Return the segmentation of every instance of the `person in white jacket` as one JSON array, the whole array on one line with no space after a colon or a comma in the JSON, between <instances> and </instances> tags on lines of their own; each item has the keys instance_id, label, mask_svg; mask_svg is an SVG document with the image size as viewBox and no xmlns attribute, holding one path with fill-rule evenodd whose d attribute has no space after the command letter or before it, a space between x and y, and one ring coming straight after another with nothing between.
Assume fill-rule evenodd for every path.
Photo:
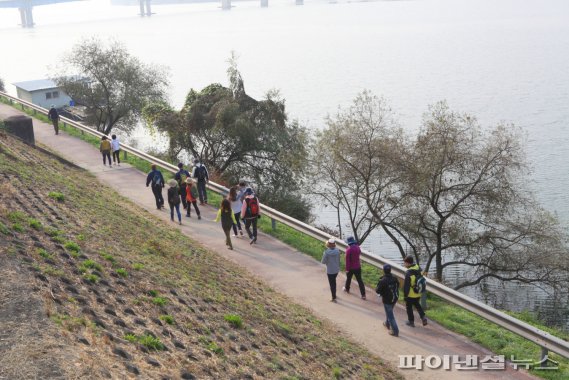
<instances>
[{"instance_id":1,"label":"person in white jacket","mask_svg":"<svg viewBox=\"0 0 569 380\"><path fill-rule=\"evenodd\" d=\"M120 143L116 135L114 133L112 136L111 145L113 164L116 165L120 166Z\"/></svg>"}]
</instances>

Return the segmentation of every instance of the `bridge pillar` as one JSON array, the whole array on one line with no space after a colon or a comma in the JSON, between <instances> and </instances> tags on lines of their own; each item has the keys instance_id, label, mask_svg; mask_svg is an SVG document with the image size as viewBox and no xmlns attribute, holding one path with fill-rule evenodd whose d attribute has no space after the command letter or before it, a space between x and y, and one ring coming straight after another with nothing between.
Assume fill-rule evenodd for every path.
<instances>
[{"instance_id":1,"label":"bridge pillar","mask_svg":"<svg viewBox=\"0 0 569 380\"><path fill-rule=\"evenodd\" d=\"M146 14L147 16L151 16L152 12L151 11L151 0L147 0L145 1L146 5Z\"/></svg>"},{"instance_id":2,"label":"bridge pillar","mask_svg":"<svg viewBox=\"0 0 569 380\"><path fill-rule=\"evenodd\" d=\"M222 9L225 10L230 10L231 8L231 0L223 0L221 1L222 3Z\"/></svg>"},{"instance_id":3,"label":"bridge pillar","mask_svg":"<svg viewBox=\"0 0 569 380\"><path fill-rule=\"evenodd\" d=\"M296 5L302 5L304 4L304 0L297 0L295 1Z\"/></svg>"},{"instance_id":4,"label":"bridge pillar","mask_svg":"<svg viewBox=\"0 0 569 380\"><path fill-rule=\"evenodd\" d=\"M21 19L21 24L23 28L33 27L34 23L33 20L32 7L31 2L27 1L21 3L23 6L19 8Z\"/></svg>"},{"instance_id":5,"label":"bridge pillar","mask_svg":"<svg viewBox=\"0 0 569 380\"><path fill-rule=\"evenodd\" d=\"M268 0L260 0L260 3L261 7L268 7Z\"/></svg>"}]
</instances>

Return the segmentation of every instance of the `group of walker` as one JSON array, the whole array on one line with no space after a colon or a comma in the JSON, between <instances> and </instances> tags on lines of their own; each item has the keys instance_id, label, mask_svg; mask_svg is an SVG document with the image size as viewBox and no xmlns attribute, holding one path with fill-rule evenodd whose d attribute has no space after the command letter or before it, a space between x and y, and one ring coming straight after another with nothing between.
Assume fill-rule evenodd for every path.
<instances>
[{"instance_id":1,"label":"group of walker","mask_svg":"<svg viewBox=\"0 0 569 380\"><path fill-rule=\"evenodd\" d=\"M420 302L420 298L425 290L425 281L418 264L415 264L412 255L404 258L404 265L407 269L403 286L403 294L406 306L407 318L406 325L415 328L413 307L415 306L424 327L429 323ZM383 275L379 280L375 290L377 294L382 300L387 320L382 324L389 330L390 335L397 337L400 332L394 314L394 308L399 298L399 281L391 273L391 265L387 264L383 266ZM351 277L355 276L358 283L362 301L366 299L365 286L362 279L360 258L361 250L355 238L350 236L346 240L348 247L345 253L345 267L347 276L343 291L350 294ZM326 270L331 293L331 302L337 302L336 287L336 279L340 270L340 252L336 245L336 240L332 238L327 241L325 250L321 261L326 265Z\"/></svg>"},{"instance_id":2,"label":"group of walker","mask_svg":"<svg viewBox=\"0 0 569 380\"><path fill-rule=\"evenodd\" d=\"M257 221L260 216L260 207L258 199L253 190L243 181L231 188L227 197L222 200L215 222L221 221L221 225L226 237L226 244L229 249L233 249L230 233L233 228L233 237L243 236L243 231L241 225L241 219L244 223L251 245L257 242ZM167 199L170 210L170 217L173 222L176 213L179 224L182 225L182 217L180 209L180 203L186 211L186 217L191 217L191 208L193 207L199 220L201 220L201 214L198 204L203 205L208 204L206 187L209 180L209 174L206 167L199 159L194 158L194 167L191 174L185 169L183 163L178 164L178 170L173 179L168 181ZM165 202L161 192L166 183L162 174L154 163L146 178L146 187L151 186L155 198L157 210L163 209Z\"/></svg>"}]
</instances>

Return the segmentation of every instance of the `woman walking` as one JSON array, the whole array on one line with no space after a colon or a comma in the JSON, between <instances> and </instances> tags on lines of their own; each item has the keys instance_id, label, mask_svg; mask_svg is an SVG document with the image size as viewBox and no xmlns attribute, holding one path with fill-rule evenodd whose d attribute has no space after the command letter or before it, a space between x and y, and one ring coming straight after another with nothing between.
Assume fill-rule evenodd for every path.
<instances>
[{"instance_id":1,"label":"woman walking","mask_svg":"<svg viewBox=\"0 0 569 380\"><path fill-rule=\"evenodd\" d=\"M340 270L340 251L336 248L335 239L331 237L326 243L327 248L324 252L321 262L326 265L328 279L330 287L332 297L330 302L336 302L336 279L338 274Z\"/></svg>"},{"instance_id":2,"label":"woman walking","mask_svg":"<svg viewBox=\"0 0 569 380\"><path fill-rule=\"evenodd\" d=\"M349 246L346 250L346 266L345 264L347 275L345 285L343 288L343 292L349 293L352 278L355 274L356 279L358 283L362 300L366 300L365 286L362 279L361 272L361 267L360 258L361 250L355 238L351 236L346 239L346 241Z\"/></svg>"},{"instance_id":3,"label":"woman walking","mask_svg":"<svg viewBox=\"0 0 569 380\"><path fill-rule=\"evenodd\" d=\"M168 181L169 188L167 192L168 204L169 202L171 220L173 223L174 219L174 208L177 214L180 226L182 224L181 219L180 204L181 202L179 192L178 184L176 180L172 179Z\"/></svg>"},{"instance_id":4,"label":"woman walking","mask_svg":"<svg viewBox=\"0 0 569 380\"><path fill-rule=\"evenodd\" d=\"M116 135L114 134L113 133L111 143L112 153L113 163L116 165L120 166L120 143Z\"/></svg>"},{"instance_id":5,"label":"woman walking","mask_svg":"<svg viewBox=\"0 0 569 380\"><path fill-rule=\"evenodd\" d=\"M241 210L243 201L239 199L236 186L235 186L230 189L228 199L231 205L232 210L235 216L236 224L233 224L233 232L234 232L233 236L237 238L237 230L238 228L241 236L244 236L242 229L240 221Z\"/></svg>"},{"instance_id":6,"label":"woman walking","mask_svg":"<svg viewBox=\"0 0 569 380\"><path fill-rule=\"evenodd\" d=\"M199 221L201 218L200 210L197 204L198 192L194 182L189 176L186 180L186 191L185 193L187 206L187 210L186 217L191 217L191 207L193 204L194 210L195 210Z\"/></svg>"},{"instance_id":7,"label":"woman walking","mask_svg":"<svg viewBox=\"0 0 569 380\"><path fill-rule=\"evenodd\" d=\"M103 136L100 145L100 152L102 153L103 159L103 164L106 165L106 160L108 157L109 167L112 167L111 157L110 152L111 154L111 144L109 140L108 140L106 136Z\"/></svg>"},{"instance_id":8,"label":"woman walking","mask_svg":"<svg viewBox=\"0 0 569 380\"><path fill-rule=\"evenodd\" d=\"M221 225L226 237L226 244L231 251L233 248L230 236L230 232L232 227L236 222L235 216L231 207L230 201L227 199L222 199L221 206L214 221L214 222L218 222L221 218Z\"/></svg>"}]
</instances>

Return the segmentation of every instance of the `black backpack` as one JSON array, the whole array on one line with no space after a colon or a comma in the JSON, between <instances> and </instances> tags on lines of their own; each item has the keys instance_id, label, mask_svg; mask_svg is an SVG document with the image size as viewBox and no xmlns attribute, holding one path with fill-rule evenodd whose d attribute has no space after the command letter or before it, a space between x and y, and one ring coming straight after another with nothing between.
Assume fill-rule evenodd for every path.
<instances>
[{"instance_id":1,"label":"black backpack","mask_svg":"<svg viewBox=\"0 0 569 380\"><path fill-rule=\"evenodd\" d=\"M197 179L201 181L206 179L206 175L207 171L205 167L205 166L202 165L196 169L196 175Z\"/></svg>"},{"instance_id":2,"label":"black backpack","mask_svg":"<svg viewBox=\"0 0 569 380\"><path fill-rule=\"evenodd\" d=\"M395 277L391 276L390 275L390 280L387 285L387 294L379 294L387 300L389 304L393 304L396 303L399 297L399 282ZM378 293L380 282L386 277L382 277L376 288L376 293Z\"/></svg>"}]
</instances>

